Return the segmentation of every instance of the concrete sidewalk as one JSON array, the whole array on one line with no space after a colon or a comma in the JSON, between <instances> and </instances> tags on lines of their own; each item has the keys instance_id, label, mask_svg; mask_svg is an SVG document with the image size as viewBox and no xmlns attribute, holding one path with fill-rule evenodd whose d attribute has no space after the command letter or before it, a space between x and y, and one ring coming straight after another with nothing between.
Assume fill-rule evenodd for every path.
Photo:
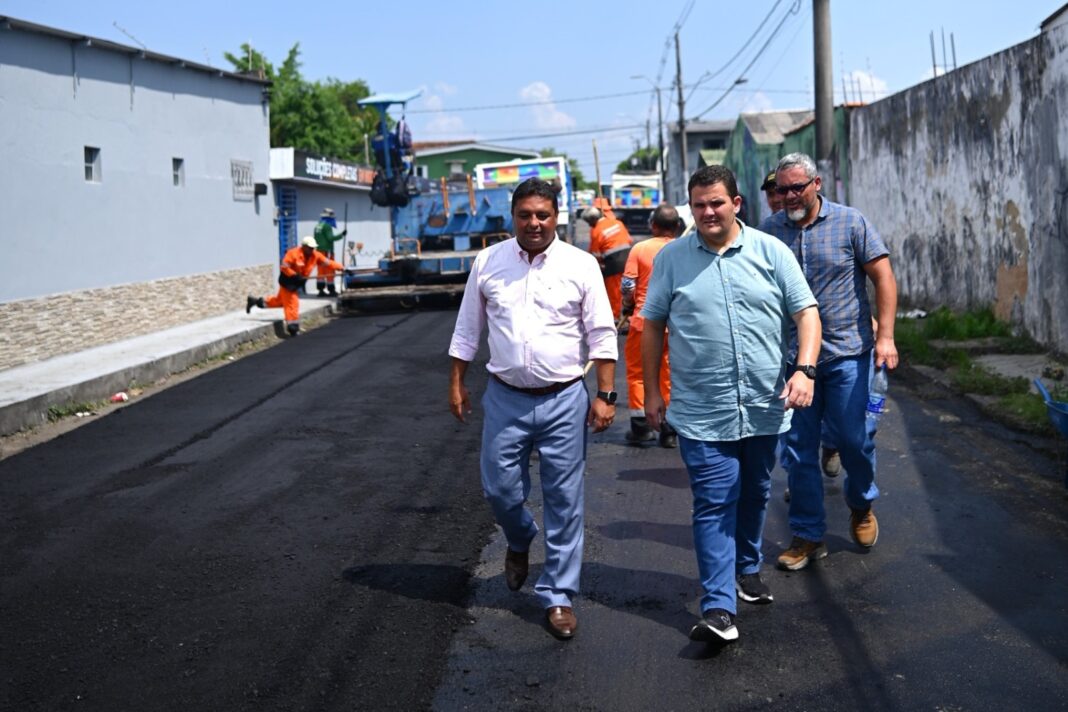
<instances>
[{"instance_id":1,"label":"concrete sidewalk","mask_svg":"<svg viewBox=\"0 0 1068 712\"><path fill-rule=\"evenodd\" d=\"M0 435L6 435L47 422L49 407L105 400L115 393L129 388L132 383L150 384L169 375L180 372L197 363L232 350L240 344L275 334L281 336L284 332L281 309L255 309L248 315L243 309L158 332L0 371ZM332 313L336 303L333 299L303 298L300 307L301 320Z\"/></svg>"}]
</instances>

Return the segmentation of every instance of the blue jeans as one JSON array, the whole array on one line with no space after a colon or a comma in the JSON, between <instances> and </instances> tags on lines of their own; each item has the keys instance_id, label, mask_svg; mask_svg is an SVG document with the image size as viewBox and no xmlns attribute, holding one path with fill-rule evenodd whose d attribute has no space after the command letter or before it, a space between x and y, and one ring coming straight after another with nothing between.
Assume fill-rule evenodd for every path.
<instances>
[{"instance_id":1,"label":"blue jeans","mask_svg":"<svg viewBox=\"0 0 1068 712\"><path fill-rule=\"evenodd\" d=\"M531 488L530 457L533 448L540 452L540 473L545 531L545 561L543 572L533 589L544 607L572 606L572 599L578 592L584 540L583 477L585 469L587 434L585 420L590 407L589 397L582 380L556 393L537 396L516 392L490 378L482 400L484 411L481 459L481 476L484 493L512 551L526 552L539 529L526 503Z\"/></svg>"},{"instance_id":2,"label":"blue jeans","mask_svg":"<svg viewBox=\"0 0 1068 712\"><path fill-rule=\"evenodd\" d=\"M693 532L699 574L704 592L701 601L702 613L717 607L736 614L735 575L757 573L762 563L761 544L778 435L756 436L736 441L707 442L687 438L679 434L680 453L689 474L693 499Z\"/></svg>"},{"instance_id":3,"label":"blue jeans","mask_svg":"<svg viewBox=\"0 0 1068 712\"><path fill-rule=\"evenodd\" d=\"M847 505L854 510L866 510L880 494L874 480L876 462L874 441L875 423L866 418L866 411L872 367L870 351L857 356L841 358L819 365L811 407L794 411L790 431L786 434L781 463L787 473L790 492L789 521L793 535L812 541L822 541L826 530L822 474L820 468L819 449L822 423L824 432L838 446L842 465L845 471L844 494Z\"/></svg>"}]
</instances>

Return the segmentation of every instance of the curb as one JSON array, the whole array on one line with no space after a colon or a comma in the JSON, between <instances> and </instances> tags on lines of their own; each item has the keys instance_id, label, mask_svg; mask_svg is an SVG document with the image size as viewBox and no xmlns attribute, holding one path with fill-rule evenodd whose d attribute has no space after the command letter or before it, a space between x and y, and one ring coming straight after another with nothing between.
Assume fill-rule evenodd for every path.
<instances>
[{"instance_id":1,"label":"curb","mask_svg":"<svg viewBox=\"0 0 1068 712\"><path fill-rule=\"evenodd\" d=\"M284 341L285 326L283 319L246 325L229 334L132 365L125 366L80 382L54 388L45 392L0 407L0 437L49 423L49 407L73 403L90 403L104 400L116 392L128 389L131 383L151 383L188 369L196 364L231 351L240 345L275 335L279 337L278 343ZM302 308L302 320L333 315L337 311L332 304Z\"/></svg>"}]
</instances>

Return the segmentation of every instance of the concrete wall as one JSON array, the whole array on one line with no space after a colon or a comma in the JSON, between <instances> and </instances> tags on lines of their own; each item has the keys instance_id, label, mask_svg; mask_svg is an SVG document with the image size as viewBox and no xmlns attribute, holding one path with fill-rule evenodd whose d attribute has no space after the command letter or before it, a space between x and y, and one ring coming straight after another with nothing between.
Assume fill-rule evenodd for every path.
<instances>
[{"instance_id":1,"label":"concrete wall","mask_svg":"<svg viewBox=\"0 0 1068 712\"><path fill-rule=\"evenodd\" d=\"M1036 340L1068 353L1068 27L1059 27L1030 41L851 113L851 202L870 218L889 243L901 294L914 303L932 306L943 304L960 309L992 305L998 316L1026 329Z\"/></svg>"},{"instance_id":2,"label":"concrete wall","mask_svg":"<svg viewBox=\"0 0 1068 712\"><path fill-rule=\"evenodd\" d=\"M275 265L277 246L273 224L273 197L269 194L247 202L234 200L230 159L252 162L254 182L268 183L269 118L260 83L194 69L102 45L12 27L0 31L0 244L8 258L0 286L0 330L8 341L43 304L66 304L50 297L77 292L74 302L131 298L132 302L106 305L108 309L141 314L140 285L168 279L167 284L201 283L200 289L221 288L222 299L204 297L193 309L182 303L168 304L164 293L152 291L154 310L174 310L186 321L240 307L246 289L240 280L212 279L211 275L233 275ZM127 328L111 331L114 319L81 320L81 313L71 312L64 330L81 335L81 344L112 340L128 335ZM85 146L101 149L101 181L85 180ZM159 312L141 321L142 334L172 319ZM184 160L184 185L175 187L172 175L172 158ZM60 340L31 350L40 357L65 351ZM268 274L259 291L271 287Z\"/></svg>"},{"instance_id":3,"label":"concrete wall","mask_svg":"<svg viewBox=\"0 0 1068 712\"><path fill-rule=\"evenodd\" d=\"M348 236L335 244L335 258L347 266L352 266L347 252L342 259L343 243L362 243L363 247L356 253L356 268L373 268L377 266L378 259L390 253L390 208L372 205L368 191L296 183L298 216L298 236L313 235L323 209L329 207L335 209L338 233L345 228L345 204L348 203Z\"/></svg>"}]
</instances>

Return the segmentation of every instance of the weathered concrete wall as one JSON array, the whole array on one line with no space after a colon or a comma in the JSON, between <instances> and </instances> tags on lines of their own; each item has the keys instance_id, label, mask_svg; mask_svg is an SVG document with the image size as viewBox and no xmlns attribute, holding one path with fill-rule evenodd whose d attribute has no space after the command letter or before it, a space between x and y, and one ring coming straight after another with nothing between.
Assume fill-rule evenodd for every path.
<instances>
[{"instance_id":1,"label":"weathered concrete wall","mask_svg":"<svg viewBox=\"0 0 1068 712\"><path fill-rule=\"evenodd\" d=\"M851 113L851 203L870 218L889 243L902 296L916 304L971 308L992 305L998 316L1022 327L1036 339L1062 352L1068 352L1068 27L1060 27L1005 51Z\"/></svg>"}]
</instances>

